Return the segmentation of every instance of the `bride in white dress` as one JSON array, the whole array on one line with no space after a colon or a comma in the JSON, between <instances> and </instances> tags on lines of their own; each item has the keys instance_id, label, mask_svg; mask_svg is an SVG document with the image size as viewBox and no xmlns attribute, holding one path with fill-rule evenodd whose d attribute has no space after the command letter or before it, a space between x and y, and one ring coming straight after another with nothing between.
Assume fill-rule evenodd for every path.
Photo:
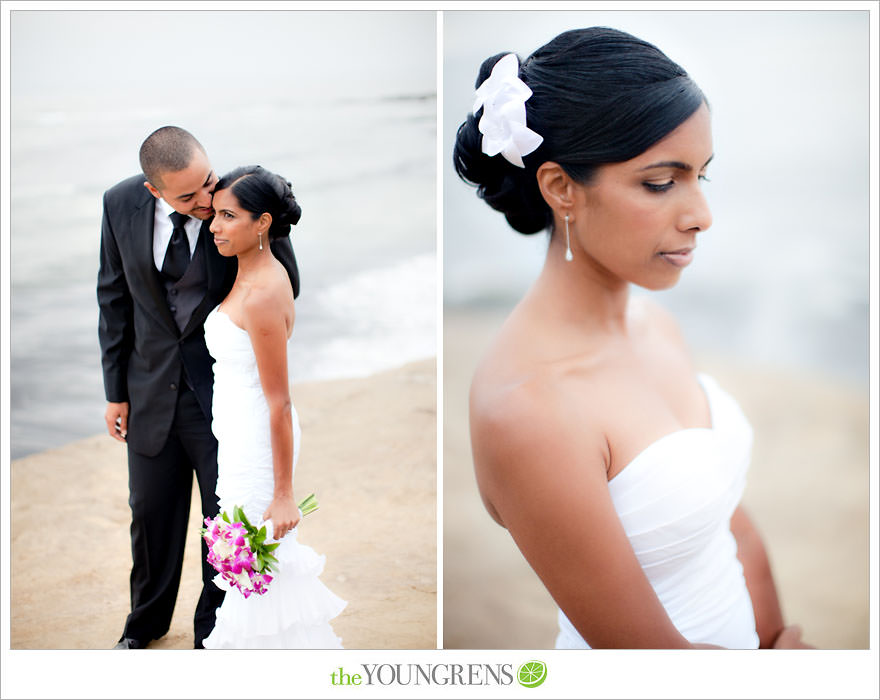
<instances>
[{"instance_id":1,"label":"bride in white dress","mask_svg":"<svg viewBox=\"0 0 880 700\"><path fill-rule=\"evenodd\" d=\"M211 228L218 251L225 256L238 256L237 276L229 294L204 322L207 346L214 359L213 431L218 440L218 494L221 510L231 514L234 506L241 506L251 523L266 521L269 537L280 541L268 590L262 595L243 596L218 577L214 581L226 591L213 631L204 641L205 648L342 648L329 623L346 605L319 580L325 558L296 541L296 528L301 518L294 495L293 478L300 445L301 430L289 393L287 353L295 318L294 299L288 270L272 255L270 241L287 235L301 214L288 182L259 166L240 168L224 176L215 187L213 203L215 215Z\"/></svg>"},{"instance_id":2,"label":"bride in white dress","mask_svg":"<svg viewBox=\"0 0 880 700\"><path fill-rule=\"evenodd\" d=\"M458 174L519 233L551 232L544 269L507 320L475 372L470 395L471 442L478 485L487 510L510 534L559 606L558 648L803 647L798 626L785 625L763 542L740 504L751 445L751 429L735 401L709 377L697 374L673 318L656 304L630 297L631 283L653 291L672 287L693 258L698 237L711 226L711 216L701 188L713 151L709 108L701 91L682 69L649 43L610 28L566 31L522 61L514 54L493 55L480 67L474 111L459 128L453 158Z\"/></svg>"}]
</instances>

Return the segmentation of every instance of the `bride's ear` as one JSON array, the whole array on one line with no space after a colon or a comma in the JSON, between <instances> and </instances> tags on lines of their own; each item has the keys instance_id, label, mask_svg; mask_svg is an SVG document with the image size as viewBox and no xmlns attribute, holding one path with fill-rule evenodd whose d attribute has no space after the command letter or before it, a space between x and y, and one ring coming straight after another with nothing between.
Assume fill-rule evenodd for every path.
<instances>
[{"instance_id":1,"label":"bride's ear","mask_svg":"<svg viewBox=\"0 0 880 700\"><path fill-rule=\"evenodd\" d=\"M272 216L267 212L263 212L260 216L258 220L260 228L267 231L271 226L272 220Z\"/></svg>"},{"instance_id":2,"label":"bride's ear","mask_svg":"<svg viewBox=\"0 0 880 700\"><path fill-rule=\"evenodd\" d=\"M543 198L550 208L555 212L564 212L571 209L574 199L574 191L575 183L560 165L551 161L547 161L537 168L536 175L537 182Z\"/></svg>"}]
</instances>

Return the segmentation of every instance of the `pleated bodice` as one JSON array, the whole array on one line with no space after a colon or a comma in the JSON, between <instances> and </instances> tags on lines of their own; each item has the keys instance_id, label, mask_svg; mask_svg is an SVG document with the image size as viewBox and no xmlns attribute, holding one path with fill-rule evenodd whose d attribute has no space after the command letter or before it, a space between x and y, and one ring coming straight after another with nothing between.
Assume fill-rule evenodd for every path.
<instances>
[{"instance_id":1,"label":"pleated bodice","mask_svg":"<svg viewBox=\"0 0 880 700\"><path fill-rule=\"evenodd\" d=\"M753 439L752 429L736 401L706 374L698 377L709 402L712 428L683 429L664 436L647 447L607 484L612 500L640 565L676 627L691 643L704 642L731 648L756 648L758 644L754 616L741 565L736 556L737 546L728 524L743 494ZM560 609L557 648L582 648L588 646Z\"/></svg>"}]
</instances>

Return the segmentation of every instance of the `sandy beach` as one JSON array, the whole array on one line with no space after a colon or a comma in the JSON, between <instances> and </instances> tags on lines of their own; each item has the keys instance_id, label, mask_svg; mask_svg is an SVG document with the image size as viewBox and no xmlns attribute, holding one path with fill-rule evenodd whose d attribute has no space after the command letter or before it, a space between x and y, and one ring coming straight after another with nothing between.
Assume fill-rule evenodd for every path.
<instances>
[{"instance_id":1,"label":"sandy beach","mask_svg":"<svg viewBox=\"0 0 880 700\"><path fill-rule=\"evenodd\" d=\"M753 459L743 503L760 530L768 550L786 622L802 624L805 642L824 649L866 649L869 642L869 528L868 393L817 375L752 366L730 358L696 356L698 369L710 374L737 399L755 430ZM488 517L477 493L471 461L467 416L467 391L477 360L503 321L504 310L466 310L446 308L444 315L444 648L553 648L556 632L556 605L521 555L508 534Z\"/></svg>"},{"instance_id":2,"label":"sandy beach","mask_svg":"<svg viewBox=\"0 0 880 700\"><path fill-rule=\"evenodd\" d=\"M303 444L294 482L297 495L315 491L321 507L300 527L299 540L327 557L322 580L349 605L331 624L347 649L432 649L436 647L436 362L424 360L365 378L305 383L291 387L303 431ZM129 610L128 579L131 565L126 455L124 446L102 434L11 462L11 561L11 649L109 649L116 643ZM180 590L170 631L150 648L191 649L193 645L192 617L200 587L199 511L194 497ZM33 576L51 561L54 577Z\"/></svg>"}]
</instances>

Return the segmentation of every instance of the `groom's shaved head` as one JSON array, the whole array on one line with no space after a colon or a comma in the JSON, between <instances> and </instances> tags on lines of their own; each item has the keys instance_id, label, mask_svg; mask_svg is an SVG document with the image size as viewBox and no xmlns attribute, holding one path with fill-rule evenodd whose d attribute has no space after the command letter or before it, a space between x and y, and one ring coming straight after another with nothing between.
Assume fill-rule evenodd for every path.
<instances>
[{"instance_id":1,"label":"groom's shaved head","mask_svg":"<svg viewBox=\"0 0 880 700\"><path fill-rule=\"evenodd\" d=\"M177 172L187 168L192 160L193 152L197 149L204 153L204 149L198 141L186 130L173 126L166 126L158 129L148 136L140 148L139 157L142 170L148 182L159 190L163 188L162 175L167 172Z\"/></svg>"}]
</instances>

